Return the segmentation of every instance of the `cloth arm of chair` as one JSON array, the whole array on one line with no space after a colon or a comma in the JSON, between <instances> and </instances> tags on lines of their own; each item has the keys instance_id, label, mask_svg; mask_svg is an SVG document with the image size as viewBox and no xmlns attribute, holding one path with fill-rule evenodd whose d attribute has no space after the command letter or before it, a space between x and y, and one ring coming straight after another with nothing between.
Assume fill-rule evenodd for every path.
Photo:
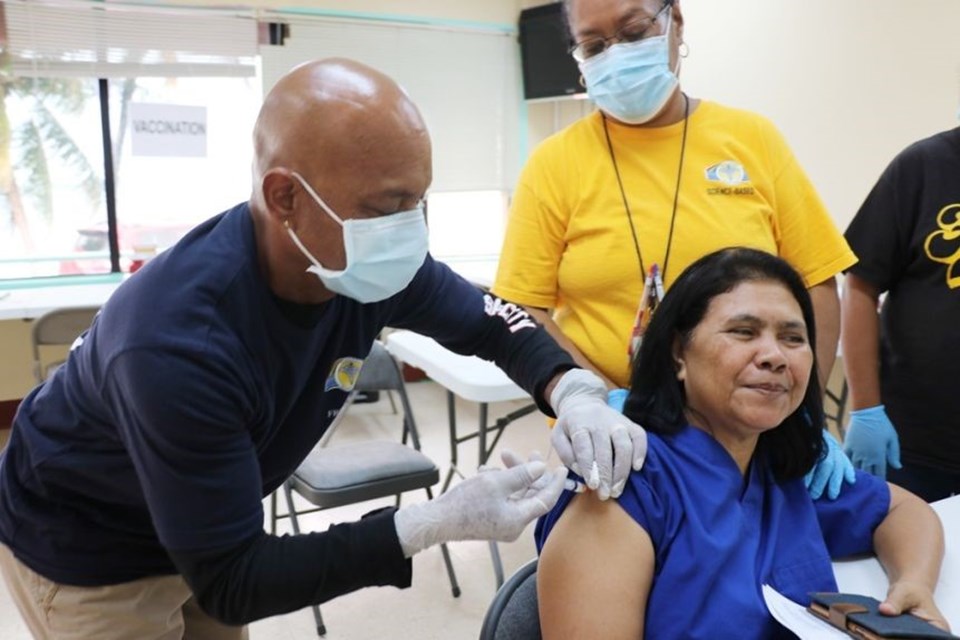
<instances>
[{"instance_id":1,"label":"cloth arm of chair","mask_svg":"<svg viewBox=\"0 0 960 640\"><path fill-rule=\"evenodd\" d=\"M238 545L213 551L193 552L167 550L169 555L191 588L200 606L206 613L227 624L239 625L263 618L301 609L367 586L383 586L410 587L412 575L412 560L405 559L397 537L394 522L395 509L391 507L370 512L357 522L333 525L327 531L278 537L262 532Z\"/></svg>"}]
</instances>

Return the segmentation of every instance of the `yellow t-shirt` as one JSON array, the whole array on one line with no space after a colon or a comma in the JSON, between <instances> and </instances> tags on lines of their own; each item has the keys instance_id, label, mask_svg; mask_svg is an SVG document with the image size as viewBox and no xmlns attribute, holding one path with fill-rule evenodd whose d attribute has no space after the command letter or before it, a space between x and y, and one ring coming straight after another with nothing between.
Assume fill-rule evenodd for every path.
<instances>
[{"instance_id":1,"label":"yellow t-shirt","mask_svg":"<svg viewBox=\"0 0 960 640\"><path fill-rule=\"evenodd\" d=\"M755 114L703 100L690 116L669 262L664 265L680 159L684 122L657 128L631 127L608 121L609 132L645 269L655 262L664 270L664 287L668 287L688 265L709 252L732 246L747 246L777 254L788 261L812 287L855 263L856 259L778 130L766 119ZM497 296L528 306L554 309L557 325L601 372L623 388L629 383L628 339L643 287L635 243L598 111L545 140L533 153L523 171L513 199L507 231L493 290Z\"/></svg>"}]
</instances>

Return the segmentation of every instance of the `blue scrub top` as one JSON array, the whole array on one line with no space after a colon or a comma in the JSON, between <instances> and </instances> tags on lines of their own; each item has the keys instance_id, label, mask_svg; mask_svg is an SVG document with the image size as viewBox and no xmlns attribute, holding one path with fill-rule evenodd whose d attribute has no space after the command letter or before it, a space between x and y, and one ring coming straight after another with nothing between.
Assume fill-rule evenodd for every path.
<instances>
[{"instance_id":1,"label":"blue scrub top","mask_svg":"<svg viewBox=\"0 0 960 640\"><path fill-rule=\"evenodd\" d=\"M845 485L837 501L811 499L801 478L778 484L762 459L754 459L744 480L733 458L708 434L691 426L672 436L648 435L648 455L641 471L633 473L618 503L651 536L657 564L646 612L645 633L648 638L790 638L794 637L774 620L764 604L760 586L767 583L798 604L808 605L810 591L837 591L830 559L873 551L872 532L889 511L890 493L885 481L858 471L855 485ZM538 522L536 533L538 551L575 493L565 492L553 510Z\"/></svg>"}]
</instances>

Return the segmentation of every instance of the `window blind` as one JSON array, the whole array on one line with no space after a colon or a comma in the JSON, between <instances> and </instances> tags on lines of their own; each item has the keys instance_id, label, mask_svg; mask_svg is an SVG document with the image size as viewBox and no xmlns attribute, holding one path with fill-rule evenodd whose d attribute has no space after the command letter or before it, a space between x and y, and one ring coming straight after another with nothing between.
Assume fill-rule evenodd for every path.
<instances>
[{"instance_id":1,"label":"window blind","mask_svg":"<svg viewBox=\"0 0 960 640\"><path fill-rule=\"evenodd\" d=\"M410 24L396 22L352 20L311 16L298 16L269 12L262 18L289 24L289 34L282 45L260 47L265 95L279 77L298 64L308 60L335 56L350 58L371 66L391 76L407 91L422 113L430 132L433 145L434 181L430 191L459 191L510 190L514 185L519 168L521 91L519 49L515 34L506 31Z\"/></svg>"},{"instance_id":2,"label":"window blind","mask_svg":"<svg viewBox=\"0 0 960 640\"><path fill-rule=\"evenodd\" d=\"M5 0L2 4L3 49L9 60L8 72L18 76L43 77L98 77L105 78L147 76L252 76L256 75L257 25L252 12L205 9L154 7L107 0L96 2L85 0Z\"/></svg>"}]
</instances>

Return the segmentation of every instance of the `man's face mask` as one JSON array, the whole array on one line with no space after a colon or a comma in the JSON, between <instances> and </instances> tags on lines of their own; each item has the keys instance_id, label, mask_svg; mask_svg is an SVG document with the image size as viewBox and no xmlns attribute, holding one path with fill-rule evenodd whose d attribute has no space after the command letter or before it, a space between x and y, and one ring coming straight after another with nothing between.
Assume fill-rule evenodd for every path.
<instances>
[{"instance_id":1,"label":"man's face mask","mask_svg":"<svg viewBox=\"0 0 960 640\"><path fill-rule=\"evenodd\" d=\"M327 269L309 252L289 226L287 231L296 246L311 263L307 271L315 274L327 289L363 303L377 302L390 297L403 290L412 280L424 261L428 250L428 235L422 205L410 210L368 219L341 219L297 172L291 173L324 212L341 225L346 258L346 267L340 271Z\"/></svg>"},{"instance_id":2,"label":"man's face mask","mask_svg":"<svg viewBox=\"0 0 960 640\"><path fill-rule=\"evenodd\" d=\"M609 47L601 53L579 63L589 96L601 110L619 121L629 124L642 124L654 118L664 107L679 85L678 78L669 65L669 39L671 13L668 9L664 34L645 38L634 42L620 42Z\"/></svg>"}]
</instances>

